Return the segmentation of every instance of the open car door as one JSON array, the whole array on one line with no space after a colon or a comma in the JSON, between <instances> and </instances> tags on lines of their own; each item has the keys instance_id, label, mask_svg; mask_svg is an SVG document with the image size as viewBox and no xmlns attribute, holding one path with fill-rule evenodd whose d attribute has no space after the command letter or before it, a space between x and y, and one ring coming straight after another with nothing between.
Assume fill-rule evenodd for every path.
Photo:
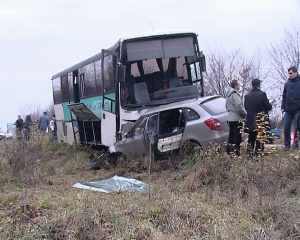
<instances>
[{"instance_id":1,"label":"open car door","mask_svg":"<svg viewBox=\"0 0 300 240\"><path fill-rule=\"evenodd\" d=\"M128 157L130 158L135 154L143 154L148 153L149 149L149 145L146 145L144 141L144 137L145 127L147 119L147 116L142 116L134 123L132 127L125 135L122 140L115 143L114 146L114 151L116 152L120 152L124 154Z\"/></svg>"},{"instance_id":2,"label":"open car door","mask_svg":"<svg viewBox=\"0 0 300 240\"><path fill-rule=\"evenodd\" d=\"M143 136L143 141L145 145L146 149L149 149L151 144L152 151L153 150L156 148L155 144L155 140L158 134L158 124L159 114L156 114L152 115L147 118L145 130Z\"/></svg>"},{"instance_id":3,"label":"open car door","mask_svg":"<svg viewBox=\"0 0 300 240\"><path fill-rule=\"evenodd\" d=\"M160 113L160 114L153 115L148 118L146 129L147 136L145 138L145 142L148 142L149 146L152 144L152 147L156 154L162 155L179 149L182 143L182 138L184 129L184 125L182 113L182 109L171 109L173 110L168 110ZM163 131L163 128L167 128L169 131ZM176 122L172 121L175 116Z\"/></svg>"},{"instance_id":4,"label":"open car door","mask_svg":"<svg viewBox=\"0 0 300 240\"><path fill-rule=\"evenodd\" d=\"M68 104L67 106L69 110L73 112L76 117L76 119L72 119L73 123L73 127L74 137L76 139L75 137L78 129L79 134L80 138L80 143L85 144L89 144L100 145L101 143L101 122L99 118L83 103L74 103L72 104Z\"/></svg>"}]
</instances>

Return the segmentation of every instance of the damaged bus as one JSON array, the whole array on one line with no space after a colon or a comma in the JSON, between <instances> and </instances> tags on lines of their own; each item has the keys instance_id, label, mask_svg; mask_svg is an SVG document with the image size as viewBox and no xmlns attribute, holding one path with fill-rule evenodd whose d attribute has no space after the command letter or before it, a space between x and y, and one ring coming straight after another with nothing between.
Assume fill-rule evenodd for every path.
<instances>
[{"instance_id":1,"label":"damaged bus","mask_svg":"<svg viewBox=\"0 0 300 240\"><path fill-rule=\"evenodd\" d=\"M203 97L204 93L202 72L205 71L205 57L198 45L197 35L191 31L178 31L176 32L154 32L121 38L111 47L103 50L99 53L52 76L54 107L57 122L58 140L71 144L75 142L86 145L104 146L109 147L121 140L121 130L129 122L133 123L148 109L167 104Z\"/></svg>"}]
</instances>

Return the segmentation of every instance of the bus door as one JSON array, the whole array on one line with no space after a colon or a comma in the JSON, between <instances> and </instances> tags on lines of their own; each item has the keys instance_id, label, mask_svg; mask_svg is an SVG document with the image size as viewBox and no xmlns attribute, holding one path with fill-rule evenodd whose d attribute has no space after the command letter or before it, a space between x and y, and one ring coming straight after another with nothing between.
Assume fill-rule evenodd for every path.
<instances>
[{"instance_id":1,"label":"bus door","mask_svg":"<svg viewBox=\"0 0 300 240\"><path fill-rule=\"evenodd\" d=\"M101 121L101 140L103 145L108 146L113 145L116 141L116 133L118 129L118 124L119 126L117 115L119 110L118 105L119 101L118 100L118 95L117 86L118 84L116 80L117 76L117 69L116 65L118 53L106 50L102 50L101 73L102 82L103 86L102 112Z\"/></svg>"},{"instance_id":2,"label":"bus door","mask_svg":"<svg viewBox=\"0 0 300 240\"><path fill-rule=\"evenodd\" d=\"M73 90L74 102L76 103L80 102L80 85L78 75L78 70L74 70L76 71L73 71L72 78L73 86Z\"/></svg>"},{"instance_id":3,"label":"bus door","mask_svg":"<svg viewBox=\"0 0 300 240\"><path fill-rule=\"evenodd\" d=\"M73 129L78 128L79 129L80 141L83 144L90 144L99 145L101 144L100 139L101 138L100 133L100 119L83 103L75 103L71 104L68 104L67 106L71 112L75 114L76 118L76 122L73 122L73 125L79 124L77 125L79 126L72 126L75 128Z\"/></svg>"},{"instance_id":4,"label":"bus door","mask_svg":"<svg viewBox=\"0 0 300 240\"><path fill-rule=\"evenodd\" d=\"M157 154L173 153L171 151L175 151L180 148L182 142L182 138L184 130L185 123L184 118L182 114L182 109L173 109L169 110L159 113L161 114L155 114L149 117L148 117L145 130L145 134L144 141L146 145L151 146L152 150Z\"/></svg>"},{"instance_id":5,"label":"bus door","mask_svg":"<svg viewBox=\"0 0 300 240\"><path fill-rule=\"evenodd\" d=\"M74 103L79 103L80 101L80 85L78 75L78 70L74 70L72 74L72 82L69 84L72 84L72 89L74 91L69 94L73 96ZM77 118L75 113L71 111L71 118L73 130L74 138L75 141L81 143L79 142L84 142L85 136L84 138L83 134L80 135L83 129L79 130L78 125Z\"/></svg>"}]
</instances>

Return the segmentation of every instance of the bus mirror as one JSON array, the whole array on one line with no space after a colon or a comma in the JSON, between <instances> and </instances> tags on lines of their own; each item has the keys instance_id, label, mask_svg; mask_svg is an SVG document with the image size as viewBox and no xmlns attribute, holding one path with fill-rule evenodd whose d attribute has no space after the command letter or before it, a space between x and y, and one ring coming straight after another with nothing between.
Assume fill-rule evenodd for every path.
<instances>
[{"instance_id":1,"label":"bus mirror","mask_svg":"<svg viewBox=\"0 0 300 240\"><path fill-rule=\"evenodd\" d=\"M125 77L126 67L122 65L119 65L118 68L118 81L121 82L125 82Z\"/></svg>"},{"instance_id":2,"label":"bus mirror","mask_svg":"<svg viewBox=\"0 0 300 240\"><path fill-rule=\"evenodd\" d=\"M205 55L202 54L200 57L200 63L202 71L203 72L207 71L206 70L206 64Z\"/></svg>"}]
</instances>

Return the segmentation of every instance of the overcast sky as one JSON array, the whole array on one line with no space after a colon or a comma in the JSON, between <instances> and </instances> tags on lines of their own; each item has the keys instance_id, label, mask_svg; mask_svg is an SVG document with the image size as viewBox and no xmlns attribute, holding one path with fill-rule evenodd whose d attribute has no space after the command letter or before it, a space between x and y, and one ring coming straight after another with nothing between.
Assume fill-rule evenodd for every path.
<instances>
[{"instance_id":1,"label":"overcast sky","mask_svg":"<svg viewBox=\"0 0 300 240\"><path fill-rule=\"evenodd\" d=\"M0 90L1 94L0 107L0 127L6 130L6 123L15 121L19 113L25 114L26 110L36 106L48 106L52 101L51 77L55 74L113 45L121 36L156 30L190 29L198 33L199 43L203 51L209 46L221 46L231 51L240 48L247 52L251 52L272 42L279 42L283 35L283 30L294 23L300 24L300 0L294 0L154 0L25 0L0 0Z\"/></svg>"}]
</instances>

